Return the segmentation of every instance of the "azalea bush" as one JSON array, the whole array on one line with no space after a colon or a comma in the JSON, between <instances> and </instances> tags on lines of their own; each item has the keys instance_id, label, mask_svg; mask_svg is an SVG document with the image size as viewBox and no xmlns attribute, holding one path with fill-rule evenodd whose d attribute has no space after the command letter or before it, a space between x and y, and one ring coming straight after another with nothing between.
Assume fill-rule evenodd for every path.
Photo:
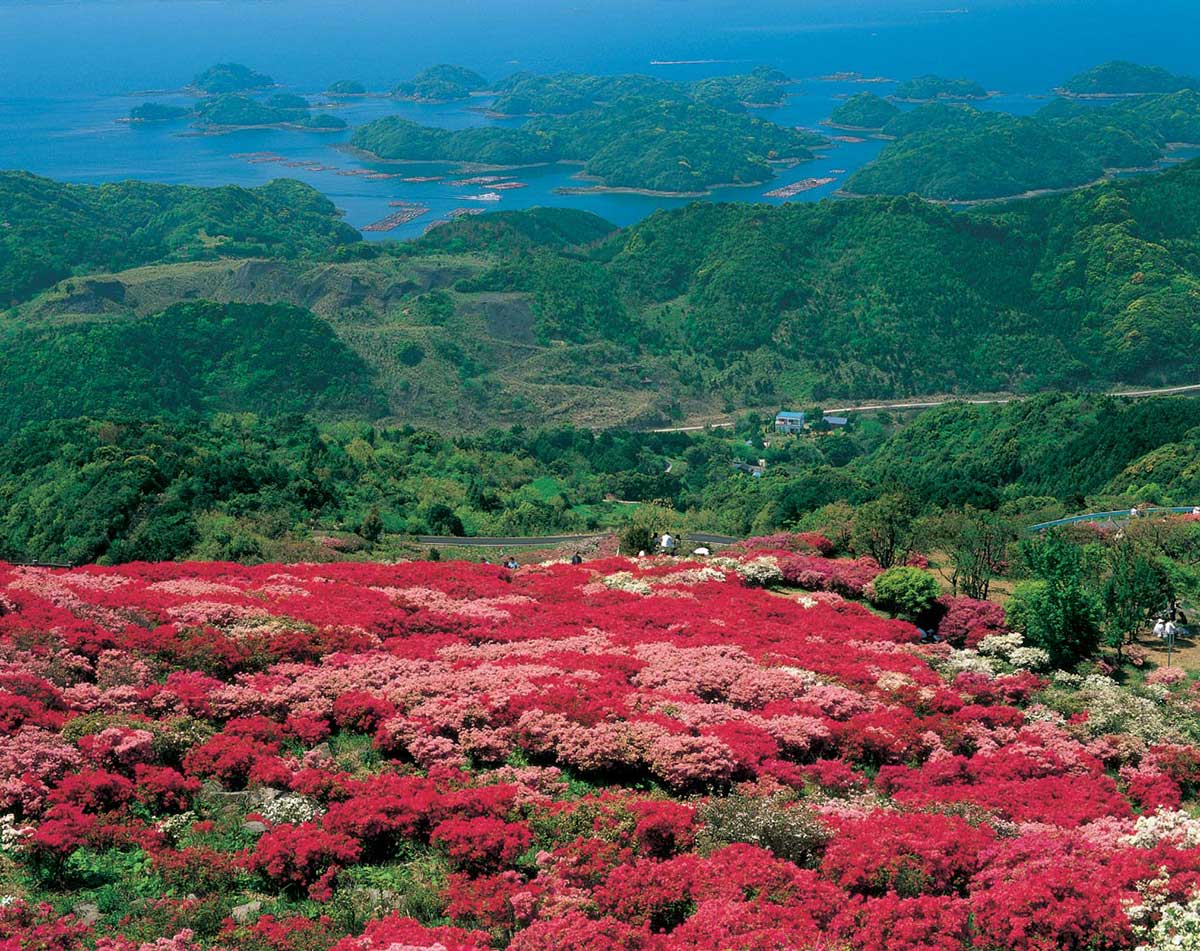
<instances>
[{"instance_id":1,"label":"azalea bush","mask_svg":"<svg viewBox=\"0 0 1200 951\"><path fill-rule=\"evenodd\" d=\"M768 536L703 564L655 558L503 568L455 563L301 565L149 564L57 570L0 565L0 945L3 951L395 951L402 948L655 951L798 948L965 951L1159 948L1194 940L1200 862L1198 696L1176 673L1118 681L1095 670L1053 671L1049 651L1008 630L1004 612L987 602L933 597L919 568L833 558L823 536ZM936 640L855 600L888 585L901 578L936 624Z\"/></svg>"}]
</instances>

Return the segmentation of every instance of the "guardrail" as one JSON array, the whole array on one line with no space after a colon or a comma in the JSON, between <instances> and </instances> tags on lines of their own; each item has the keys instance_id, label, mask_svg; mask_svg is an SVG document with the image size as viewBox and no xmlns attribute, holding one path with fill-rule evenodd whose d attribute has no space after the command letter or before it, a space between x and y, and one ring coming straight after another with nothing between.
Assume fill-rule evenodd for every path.
<instances>
[{"instance_id":1,"label":"guardrail","mask_svg":"<svg viewBox=\"0 0 1200 951\"><path fill-rule=\"evenodd\" d=\"M1121 520L1128 521L1132 520L1131 509L1083 514L1037 524L1030 527L1031 531L1038 532L1057 527L1084 522L1111 521ZM1183 506L1138 508L1139 517L1149 516L1157 513L1176 514L1191 514L1200 506Z\"/></svg>"}]
</instances>

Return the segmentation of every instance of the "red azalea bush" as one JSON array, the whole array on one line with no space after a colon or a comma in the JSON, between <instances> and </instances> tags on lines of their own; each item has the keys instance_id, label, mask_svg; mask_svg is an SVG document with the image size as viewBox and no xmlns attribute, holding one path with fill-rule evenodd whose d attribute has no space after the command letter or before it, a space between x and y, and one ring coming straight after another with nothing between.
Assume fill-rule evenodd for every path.
<instances>
[{"instance_id":1,"label":"red azalea bush","mask_svg":"<svg viewBox=\"0 0 1200 951\"><path fill-rule=\"evenodd\" d=\"M314 824L305 823L300 825L280 825L266 832L259 840L248 860L249 868L262 873L273 882L284 887L308 890L310 897L321 899L329 897L331 879L340 868L357 860L362 848L354 839L340 833L328 831Z\"/></svg>"},{"instance_id":2,"label":"red azalea bush","mask_svg":"<svg viewBox=\"0 0 1200 951\"><path fill-rule=\"evenodd\" d=\"M579 565L530 565L517 574L486 566L447 563L302 565L142 564L64 571L0 566L0 863L35 900L0 904L0 951L411 951L415 949L549 951L773 951L778 948L967 951L1117 951L1138 942L1126 910L1150 893L1181 903L1200 887L1200 822L1190 818L1200 789L1195 692L1175 682L1108 697L1096 675L1081 683L1006 669L956 651L1003 629L1003 613L990 603L943 598L937 643L852 601L880 570L870 560L831 560L823 538L774 536L749 542L733 559L774 559L788 583L824 593L791 598L744 586L729 566L606 558ZM76 917L57 918L37 897L73 907L73 888L105 904L96 923L84 897Z\"/></svg>"}]
</instances>

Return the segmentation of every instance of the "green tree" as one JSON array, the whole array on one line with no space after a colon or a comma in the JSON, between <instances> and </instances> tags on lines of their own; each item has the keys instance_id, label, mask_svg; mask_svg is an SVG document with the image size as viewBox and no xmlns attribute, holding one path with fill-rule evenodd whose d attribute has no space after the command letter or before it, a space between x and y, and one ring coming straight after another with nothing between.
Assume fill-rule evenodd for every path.
<instances>
[{"instance_id":1,"label":"green tree","mask_svg":"<svg viewBox=\"0 0 1200 951\"><path fill-rule=\"evenodd\" d=\"M872 556L884 570L903 561L912 550L915 539L916 509L907 496L899 494L888 494L861 506L855 516L851 533L851 543L854 550L860 554Z\"/></svg>"},{"instance_id":2,"label":"green tree","mask_svg":"<svg viewBox=\"0 0 1200 951\"><path fill-rule=\"evenodd\" d=\"M872 604L894 615L915 622L933 603L940 593L940 587L935 577L927 571L916 567L896 566L883 571L872 583Z\"/></svg>"},{"instance_id":3,"label":"green tree","mask_svg":"<svg viewBox=\"0 0 1200 951\"><path fill-rule=\"evenodd\" d=\"M1046 650L1055 666L1066 667L1094 653L1101 641L1101 622L1103 611L1100 599L1087 583L1082 550L1054 531L1048 537L1024 544L1021 555L1035 577L1017 585L1006 609L1007 618L1014 628L1022 633L1029 644Z\"/></svg>"},{"instance_id":4,"label":"green tree","mask_svg":"<svg viewBox=\"0 0 1200 951\"><path fill-rule=\"evenodd\" d=\"M931 521L929 528L929 539L947 555L949 579L955 597L961 592L966 597L982 600L987 600L992 579L1003 571L1008 544L1015 539L1015 528L1011 522L996 513L968 506L961 509L947 510Z\"/></svg>"},{"instance_id":5,"label":"green tree","mask_svg":"<svg viewBox=\"0 0 1200 951\"><path fill-rule=\"evenodd\" d=\"M382 536L384 531L383 522L378 508L372 508L365 517L360 526L358 534L365 540L371 543L377 543Z\"/></svg>"},{"instance_id":6,"label":"green tree","mask_svg":"<svg viewBox=\"0 0 1200 951\"><path fill-rule=\"evenodd\" d=\"M1106 576L1101 591L1103 610L1103 629L1105 642L1116 649L1118 658L1122 655L1123 648L1134 640L1152 616L1168 610L1174 599L1172 579L1164 565L1147 546L1126 535L1109 546L1105 553Z\"/></svg>"}]
</instances>

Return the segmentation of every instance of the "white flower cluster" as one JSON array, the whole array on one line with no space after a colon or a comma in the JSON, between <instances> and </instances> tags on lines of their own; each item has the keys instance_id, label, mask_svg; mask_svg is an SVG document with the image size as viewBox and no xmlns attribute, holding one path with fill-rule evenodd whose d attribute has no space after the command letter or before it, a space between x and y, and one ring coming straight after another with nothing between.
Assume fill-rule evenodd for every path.
<instances>
[{"instance_id":1,"label":"white flower cluster","mask_svg":"<svg viewBox=\"0 0 1200 951\"><path fill-rule=\"evenodd\" d=\"M299 824L310 821L318 816L321 811L318 805L312 800L304 795L293 793L288 793L270 800L263 805L261 813L266 820L273 824L287 823L292 824Z\"/></svg>"},{"instance_id":2,"label":"white flower cluster","mask_svg":"<svg viewBox=\"0 0 1200 951\"><path fill-rule=\"evenodd\" d=\"M1161 843L1168 843L1182 849L1191 849L1200 846L1200 820L1182 811L1161 810L1155 813L1137 817L1134 831L1124 838L1125 844L1136 848L1151 849Z\"/></svg>"},{"instance_id":3,"label":"white flower cluster","mask_svg":"<svg viewBox=\"0 0 1200 951\"><path fill-rule=\"evenodd\" d=\"M992 660L972 650L965 650L951 649L950 653L940 664L947 672L951 678L960 673L980 673L990 677L996 674L996 666Z\"/></svg>"},{"instance_id":4,"label":"white flower cluster","mask_svg":"<svg viewBox=\"0 0 1200 951\"><path fill-rule=\"evenodd\" d=\"M736 570L739 575L747 584L759 587L764 587L783 582L783 575L776 560L770 557L760 557L740 564Z\"/></svg>"},{"instance_id":5,"label":"white flower cluster","mask_svg":"<svg viewBox=\"0 0 1200 951\"><path fill-rule=\"evenodd\" d=\"M157 823L157 827L168 841L176 844L198 819L195 813L188 810L177 815L165 817Z\"/></svg>"},{"instance_id":6,"label":"white flower cluster","mask_svg":"<svg viewBox=\"0 0 1200 951\"><path fill-rule=\"evenodd\" d=\"M1200 951L1200 894L1185 903L1167 903L1160 906L1157 921L1150 927L1137 927L1136 931L1144 943L1138 945L1136 951ZM1130 917L1136 920L1146 912L1141 906L1130 909Z\"/></svg>"},{"instance_id":7,"label":"white flower cluster","mask_svg":"<svg viewBox=\"0 0 1200 951\"><path fill-rule=\"evenodd\" d=\"M1086 725L1094 737L1109 734L1130 734L1148 742L1163 741L1174 735L1161 705L1152 699L1123 688L1107 677L1095 673L1084 678L1077 688L1089 713Z\"/></svg>"},{"instance_id":8,"label":"white flower cluster","mask_svg":"<svg viewBox=\"0 0 1200 951\"><path fill-rule=\"evenodd\" d=\"M34 831L32 827L26 827L18 826L15 814L0 815L0 852L11 853L19 848L23 840Z\"/></svg>"},{"instance_id":9,"label":"white flower cluster","mask_svg":"<svg viewBox=\"0 0 1200 951\"><path fill-rule=\"evenodd\" d=\"M1039 648L1026 646L1021 635L1014 632L1011 633L991 635L983 639L978 646L979 653L991 657L997 658L1004 661L1014 668L1028 670L1039 670L1047 668L1051 662L1048 652Z\"/></svg>"},{"instance_id":10,"label":"white flower cluster","mask_svg":"<svg viewBox=\"0 0 1200 951\"><path fill-rule=\"evenodd\" d=\"M600 582L608 588L641 595L649 595L652 591L651 585L646 580L637 578L630 572L624 571L601 577Z\"/></svg>"}]
</instances>

